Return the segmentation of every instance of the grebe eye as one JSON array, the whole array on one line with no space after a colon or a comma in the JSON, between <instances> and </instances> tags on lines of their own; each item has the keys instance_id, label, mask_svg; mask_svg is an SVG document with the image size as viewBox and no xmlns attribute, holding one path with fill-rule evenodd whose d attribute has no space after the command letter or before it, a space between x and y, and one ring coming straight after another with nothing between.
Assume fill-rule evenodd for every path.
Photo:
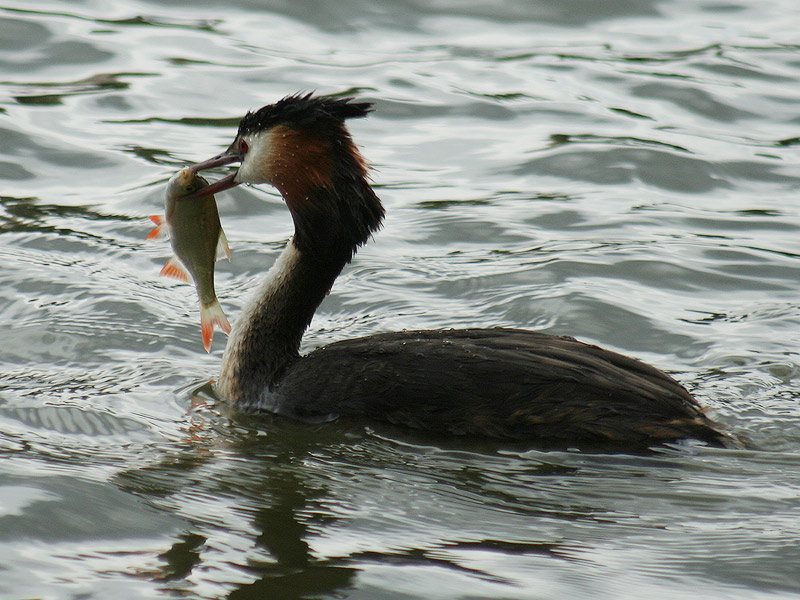
<instances>
[{"instance_id":1,"label":"grebe eye","mask_svg":"<svg viewBox=\"0 0 800 600\"><path fill-rule=\"evenodd\" d=\"M239 145L239 149L242 154L247 153L249 149L249 146L246 141L242 140L241 140Z\"/></svg>"}]
</instances>

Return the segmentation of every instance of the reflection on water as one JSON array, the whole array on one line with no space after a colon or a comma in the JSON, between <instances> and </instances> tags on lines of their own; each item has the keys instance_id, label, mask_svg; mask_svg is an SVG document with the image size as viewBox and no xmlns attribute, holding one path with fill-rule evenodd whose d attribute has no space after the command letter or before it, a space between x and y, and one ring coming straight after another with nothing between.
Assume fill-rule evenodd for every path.
<instances>
[{"instance_id":1,"label":"reflection on water","mask_svg":"<svg viewBox=\"0 0 800 600\"><path fill-rule=\"evenodd\" d=\"M336 2L314 7L288 2L179 3L49 1L0 7L0 316L6 332L0 352L0 593L3 597L398 598L751 598L800 596L798 538L800 415L798 411L798 248L797 7L786 0L747 4L672 0L613 2ZM760 450L714 450L691 443L641 456L519 448L467 440L437 440L365 424L310 426L234 415L198 386L216 376L224 337L208 357L199 345L193 291L157 276L167 250L144 243L149 215L162 211L164 183L175 169L225 148L242 113L300 89L357 96L376 103L371 118L352 124L353 135L375 167L373 178L389 213L385 227L345 271L312 324L304 346L401 328L507 325L568 334L644 359L678 377L727 429L751 440ZM274 190L235 189L218 198L234 260L217 271L218 295L233 318L255 278L274 261L290 231L291 220Z\"/></svg>"}]
</instances>

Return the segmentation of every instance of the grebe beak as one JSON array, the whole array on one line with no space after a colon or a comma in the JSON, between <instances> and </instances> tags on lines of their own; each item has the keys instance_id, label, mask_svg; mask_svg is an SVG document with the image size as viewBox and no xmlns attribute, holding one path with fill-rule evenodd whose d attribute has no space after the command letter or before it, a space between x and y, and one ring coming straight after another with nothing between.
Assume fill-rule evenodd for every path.
<instances>
[{"instance_id":1,"label":"grebe beak","mask_svg":"<svg viewBox=\"0 0 800 600\"><path fill-rule=\"evenodd\" d=\"M198 198L223 191L239 185L240 182L234 180L238 173L233 173L189 195L183 197L182 199L191 199ZM210 159L194 165L190 167L195 173L204 170L241 161L243 156L237 153L233 153L229 150Z\"/></svg>"},{"instance_id":2,"label":"grebe beak","mask_svg":"<svg viewBox=\"0 0 800 600\"><path fill-rule=\"evenodd\" d=\"M229 149L224 152L212 158L192 166L191 169L196 172L236 162L240 162L242 159L242 155Z\"/></svg>"}]
</instances>

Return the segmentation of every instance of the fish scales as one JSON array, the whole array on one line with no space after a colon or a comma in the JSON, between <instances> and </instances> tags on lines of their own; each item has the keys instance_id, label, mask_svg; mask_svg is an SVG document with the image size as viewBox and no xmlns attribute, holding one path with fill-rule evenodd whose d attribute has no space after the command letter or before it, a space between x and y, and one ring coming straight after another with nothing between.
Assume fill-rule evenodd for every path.
<instances>
[{"instance_id":1,"label":"fish scales","mask_svg":"<svg viewBox=\"0 0 800 600\"><path fill-rule=\"evenodd\" d=\"M187 282L193 282L200 302L201 312L201 329L204 348L210 352L215 327L219 327L226 333L230 333L230 325L217 299L214 284L214 267L216 260L225 257L230 261L230 252L226 238L221 226L215 198L211 195L184 201L185 197L208 185L207 181L190 168L185 168L173 175L167 185L165 204L165 216L152 216L151 220L158 225L146 238L157 239L169 236L174 254L162 268L161 274Z\"/></svg>"}]
</instances>

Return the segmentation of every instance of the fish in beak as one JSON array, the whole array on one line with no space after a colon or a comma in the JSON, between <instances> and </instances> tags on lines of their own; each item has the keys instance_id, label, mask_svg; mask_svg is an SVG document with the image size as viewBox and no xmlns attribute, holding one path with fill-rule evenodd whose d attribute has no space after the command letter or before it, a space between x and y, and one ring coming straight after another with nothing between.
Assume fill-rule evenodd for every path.
<instances>
[{"instance_id":1,"label":"fish in beak","mask_svg":"<svg viewBox=\"0 0 800 600\"><path fill-rule=\"evenodd\" d=\"M169 236L174 254L162 269L161 274L189 283L193 281L200 302L202 339L205 350L210 352L215 327L219 327L226 333L230 333L231 327L216 297L214 285L214 266L217 259L224 257L230 259L230 252L225 234L221 227L215 199L211 190L214 186L207 183L191 166L175 174L166 185L165 216L156 215L149 218L158 225L147 237L148 241ZM193 202L183 202L188 197L198 198Z\"/></svg>"}]
</instances>

